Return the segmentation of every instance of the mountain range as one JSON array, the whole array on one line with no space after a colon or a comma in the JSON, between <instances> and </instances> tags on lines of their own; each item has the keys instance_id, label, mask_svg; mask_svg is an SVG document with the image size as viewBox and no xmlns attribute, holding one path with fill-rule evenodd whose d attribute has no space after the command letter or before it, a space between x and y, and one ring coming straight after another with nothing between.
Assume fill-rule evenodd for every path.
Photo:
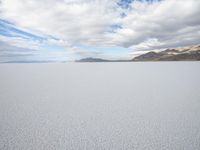
<instances>
[{"instance_id":1,"label":"mountain range","mask_svg":"<svg viewBox=\"0 0 200 150\"><path fill-rule=\"evenodd\" d=\"M158 52L159 51L153 51L153 50L146 53L140 55L130 60L109 60L98 58L91 58L93 57L85 58L75 61L78 62L127 62L144 61L200 61L200 45L194 45L192 46L191 46L179 48L166 49Z\"/></svg>"},{"instance_id":2,"label":"mountain range","mask_svg":"<svg viewBox=\"0 0 200 150\"><path fill-rule=\"evenodd\" d=\"M200 45L194 45L194 46L178 48L171 49L167 49L163 51L158 52L152 51L146 53L138 56L132 59L132 61L196 61L200 60Z\"/></svg>"},{"instance_id":3,"label":"mountain range","mask_svg":"<svg viewBox=\"0 0 200 150\"><path fill-rule=\"evenodd\" d=\"M98 58L87 57L89 58L85 58L75 61L78 62L129 62L132 60L110 60Z\"/></svg>"}]
</instances>

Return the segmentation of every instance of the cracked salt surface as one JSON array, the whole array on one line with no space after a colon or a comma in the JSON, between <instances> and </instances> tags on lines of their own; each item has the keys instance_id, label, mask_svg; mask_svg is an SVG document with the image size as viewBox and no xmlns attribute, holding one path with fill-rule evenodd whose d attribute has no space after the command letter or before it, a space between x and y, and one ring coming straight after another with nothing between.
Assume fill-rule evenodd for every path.
<instances>
[{"instance_id":1,"label":"cracked salt surface","mask_svg":"<svg viewBox=\"0 0 200 150\"><path fill-rule=\"evenodd\" d=\"M29 149L38 150L100 150L104 149L115 150L181 150L200 150L200 62L159 62L155 63L78 63L56 64L0 64L0 150L25 150Z\"/></svg>"}]
</instances>

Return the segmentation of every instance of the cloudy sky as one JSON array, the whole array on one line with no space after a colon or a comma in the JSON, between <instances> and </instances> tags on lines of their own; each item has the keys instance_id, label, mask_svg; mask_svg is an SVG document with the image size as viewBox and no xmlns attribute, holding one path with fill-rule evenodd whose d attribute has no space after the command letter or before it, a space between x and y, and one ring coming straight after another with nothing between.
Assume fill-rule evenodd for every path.
<instances>
[{"instance_id":1,"label":"cloudy sky","mask_svg":"<svg viewBox=\"0 0 200 150\"><path fill-rule=\"evenodd\" d=\"M138 54L151 50L185 46L196 44L200 44L200 0L0 0L0 62L19 61L71 61L82 58L88 57L92 57L110 59L129 59Z\"/></svg>"}]
</instances>

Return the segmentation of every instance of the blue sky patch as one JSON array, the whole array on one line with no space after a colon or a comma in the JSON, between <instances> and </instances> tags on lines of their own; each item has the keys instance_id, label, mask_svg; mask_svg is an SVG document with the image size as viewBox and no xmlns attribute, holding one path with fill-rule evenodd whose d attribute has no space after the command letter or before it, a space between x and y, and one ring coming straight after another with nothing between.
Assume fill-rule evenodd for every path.
<instances>
[{"instance_id":1,"label":"blue sky patch","mask_svg":"<svg viewBox=\"0 0 200 150\"><path fill-rule=\"evenodd\" d=\"M26 39L30 39L30 40L42 42L43 41L48 39L46 38L32 34L19 29L14 25L4 20L0 19L0 35L1 35L9 37L18 37Z\"/></svg>"}]
</instances>

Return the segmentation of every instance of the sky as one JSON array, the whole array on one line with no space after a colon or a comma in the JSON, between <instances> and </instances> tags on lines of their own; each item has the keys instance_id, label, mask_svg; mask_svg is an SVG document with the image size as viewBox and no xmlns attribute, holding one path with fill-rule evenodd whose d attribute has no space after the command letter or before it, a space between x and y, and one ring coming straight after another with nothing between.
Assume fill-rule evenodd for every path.
<instances>
[{"instance_id":1,"label":"sky","mask_svg":"<svg viewBox=\"0 0 200 150\"><path fill-rule=\"evenodd\" d=\"M158 50L200 44L200 0L0 0L0 62L31 61L72 61L88 57L100 58L113 60L116 59L130 59L140 54L153 50Z\"/></svg>"}]
</instances>

